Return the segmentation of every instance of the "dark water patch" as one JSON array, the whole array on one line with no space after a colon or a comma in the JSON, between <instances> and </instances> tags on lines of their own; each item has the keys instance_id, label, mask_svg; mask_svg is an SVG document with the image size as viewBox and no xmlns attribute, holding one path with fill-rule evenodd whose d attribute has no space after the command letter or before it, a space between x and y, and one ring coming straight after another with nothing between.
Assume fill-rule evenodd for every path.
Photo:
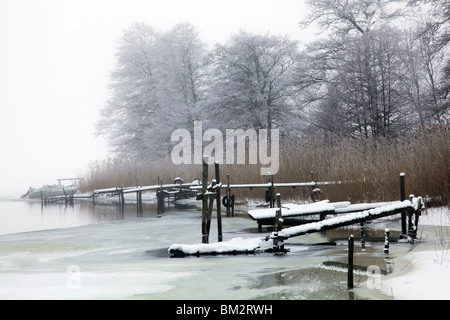
<instances>
[{"instance_id":1,"label":"dark water patch","mask_svg":"<svg viewBox=\"0 0 450 320\"><path fill-rule=\"evenodd\" d=\"M345 227L323 231L323 235L331 241L342 240L346 240L350 235L354 235L355 239L357 240L361 239L361 232L359 226L352 226L348 227ZM376 242L384 241L385 233L385 229L377 227L366 227L364 237L365 241L369 241ZM389 235L389 241L396 241L399 239L401 232L397 230L390 230Z\"/></svg>"},{"instance_id":2,"label":"dark water patch","mask_svg":"<svg viewBox=\"0 0 450 320\"><path fill-rule=\"evenodd\" d=\"M168 258L171 256L169 252L168 253L168 248L159 248L155 249L147 250L145 252L145 257L162 258Z\"/></svg>"},{"instance_id":3,"label":"dark water patch","mask_svg":"<svg viewBox=\"0 0 450 320\"><path fill-rule=\"evenodd\" d=\"M347 274L339 271L319 268L308 268L301 269L282 271L263 275L258 277L254 283L249 287L252 289L265 289L270 292L263 295L257 296L256 299L318 299L348 300L349 296L346 284ZM365 281L368 277L360 275L355 275L355 284ZM278 287L284 287L281 293ZM272 293L268 289L274 288Z\"/></svg>"}]
</instances>

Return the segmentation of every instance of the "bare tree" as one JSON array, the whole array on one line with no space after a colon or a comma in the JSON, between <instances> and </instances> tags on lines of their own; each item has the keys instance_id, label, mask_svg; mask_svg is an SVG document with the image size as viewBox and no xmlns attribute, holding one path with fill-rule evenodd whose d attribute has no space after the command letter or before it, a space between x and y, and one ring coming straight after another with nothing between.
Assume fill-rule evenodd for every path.
<instances>
[{"instance_id":1,"label":"bare tree","mask_svg":"<svg viewBox=\"0 0 450 320\"><path fill-rule=\"evenodd\" d=\"M310 9L310 13L300 25L305 26L315 23L323 30L330 29L341 34L347 34L353 31L360 33L365 33L384 23L402 15L403 11L397 6L405 1L397 0L367 0L363 1L359 0L307 0L306 2Z\"/></svg>"},{"instance_id":2,"label":"bare tree","mask_svg":"<svg viewBox=\"0 0 450 320\"><path fill-rule=\"evenodd\" d=\"M107 138L111 151L120 156L138 158L156 158L169 154L171 145L170 140L172 131L180 127L192 126L192 121L203 98L202 79L203 57L206 53L204 44L199 40L196 32L192 26L185 24L176 25L171 31L164 33L157 33L149 26L137 23L126 29L120 39L116 57L118 62L111 76L111 97L102 111L100 120L97 125L97 132Z\"/></svg>"},{"instance_id":3,"label":"bare tree","mask_svg":"<svg viewBox=\"0 0 450 320\"><path fill-rule=\"evenodd\" d=\"M297 43L286 37L270 35L271 34L261 35L252 34L243 31L232 37L226 45L218 45L213 54L214 67L213 72L212 98L210 102L216 116L224 122L215 124L220 128L224 125L245 126L252 128L279 128L282 132L292 128L292 120L298 118L298 106L295 99L297 90L295 74L299 61Z\"/></svg>"}]
</instances>

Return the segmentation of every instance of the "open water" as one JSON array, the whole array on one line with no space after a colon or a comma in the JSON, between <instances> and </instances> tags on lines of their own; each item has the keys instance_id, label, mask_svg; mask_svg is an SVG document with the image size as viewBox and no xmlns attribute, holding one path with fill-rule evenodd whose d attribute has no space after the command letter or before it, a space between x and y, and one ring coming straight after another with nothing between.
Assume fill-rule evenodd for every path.
<instances>
[{"instance_id":1,"label":"open water","mask_svg":"<svg viewBox=\"0 0 450 320\"><path fill-rule=\"evenodd\" d=\"M39 201L34 202L3 198L0 202L0 299L246 299L391 299L379 291L367 285L369 278L364 268L355 273L355 289L349 292L346 284L347 275L345 267L348 234L358 232L359 227L349 228L337 235L321 233L289 239L285 245L291 251L285 255L277 256L267 253L248 255L171 258L167 251L168 247L175 243L195 244L201 242L201 211L197 208L172 208L159 216L154 205L146 205L142 217L137 214L135 205L127 204L124 211L113 205L94 205L90 202L80 202L73 205L53 204L42 206ZM224 241L236 237L253 238L259 235L263 237L270 232L257 233L256 223L243 213L238 217L222 217ZM377 265L382 273L396 268L385 261L383 251L383 242L369 241L365 251L356 248L355 265ZM406 247L392 243L390 257L404 253ZM217 242L217 229L214 212L211 228L210 242ZM391 223L398 227L398 222L384 222L380 229ZM356 237L355 246L360 245Z\"/></svg>"}]
</instances>

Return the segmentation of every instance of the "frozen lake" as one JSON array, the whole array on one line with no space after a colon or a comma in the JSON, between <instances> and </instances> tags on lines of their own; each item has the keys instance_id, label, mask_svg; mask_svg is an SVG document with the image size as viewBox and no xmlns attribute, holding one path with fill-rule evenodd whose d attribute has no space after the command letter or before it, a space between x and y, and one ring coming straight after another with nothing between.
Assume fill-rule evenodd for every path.
<instances>
[{"instance_id":1,"label":"frozen lake","mask_svg":"<svg viewBox=\"0 0 450 320\"><path fill-rule=\"evenodd\" d=\"M68 206L56 204L41 207L40 202L14 201L0 201L0 299L343 299L349 299L346 281L347 273L339 264L345 263L347 255L347 234L359 232L359 226L347 228L338 234L320 233L289 239L286 246L291 251L282 257L266 253L251 255L171 258L167 251L170 245L176 243L194 244L201 242L201 211L197 209L172 209L158 216L152 207L147 207L142 217L137 217L135 205L126 205L124 213L113 205L93 205L88 202ZM239 217L222 217L224 241L237 237L250 238L258 237L256 222L243 215ZM378 265L381 271L390 268L395 271L395 267L384 260L383 242L369 242L364 253L359 249L359 239L355 235L356 265ZM368 288L366 271L355 273L355 298L366 299L391 299L378 289ZM410 250L409 245L391 243L391 258ZM217 230L214 211L211 231L210 242L217 242ZM380 228L387 226L394 230L400 226L397 220L380 222ZM336 245L322 243L330 241L331 236ZM371 228L375 231L378 227L375 222ZM269 234L263 231L262 236Z\"/></svg>"}]
</instances>

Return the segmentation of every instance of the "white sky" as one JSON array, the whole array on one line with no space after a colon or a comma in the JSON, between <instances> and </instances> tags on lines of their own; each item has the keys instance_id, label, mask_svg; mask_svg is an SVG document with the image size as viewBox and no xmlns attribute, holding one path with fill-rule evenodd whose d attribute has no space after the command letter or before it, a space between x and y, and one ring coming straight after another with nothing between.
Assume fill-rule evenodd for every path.
<instances>
[{"instance_id":1,"label":"white sky","mask_svg":"<svg viewBox=\"0 0 450 320\"><path fill-rule=\"evenodd\" d=\"M144 22L160 30L167 30L180 22L189 22L197 28L201 39L211 44L225 41L240 29L255 33L290 34L293 40L305 40L309 34L299 28L298 23L306 11L302 0L77 0L0 0L0 195L12 195L24 193L29 186L38 187L44 184L56 183L56 179L76 176L90 161L106 159L107 155L104 140L94 137L94 124L98 119L100 111L108 97L108 78L114 64L114 48L122 30L134 22Z\"/></svg>"}]
</instances>

